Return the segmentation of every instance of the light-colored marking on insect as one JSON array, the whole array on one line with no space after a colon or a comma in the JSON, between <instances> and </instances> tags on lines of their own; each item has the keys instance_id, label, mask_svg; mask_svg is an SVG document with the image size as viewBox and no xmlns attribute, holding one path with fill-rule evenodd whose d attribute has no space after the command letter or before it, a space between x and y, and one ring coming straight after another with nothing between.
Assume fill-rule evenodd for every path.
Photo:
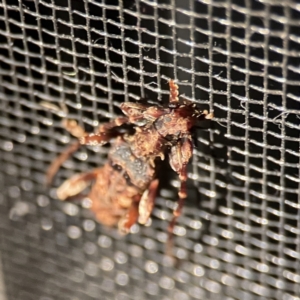
<instances>
[{"instance_id":1,"label":"light-colored marking on insect","mask_svg":"<svg viewBox=\"0 0 300 300\"><path fill-rule=\"evenodd\" d=\"M212 119L214 116L214 114L212 113L210 113L206 115L205 119Z\"/></svg>"},{"instance_id":2,"label":"light-colored marking on insect","mask_svg":"<svg viewBox=\"0 0 300 300\"><path fill-rule=\"evenodd\" d=\"M138 221L139 223L144 225L147 221L150 215L150 213L147 207L147 203L149 192L148 188L147 190L145 190L140 200L139 205L139 216Z\"/></svg>"}]
</instances>

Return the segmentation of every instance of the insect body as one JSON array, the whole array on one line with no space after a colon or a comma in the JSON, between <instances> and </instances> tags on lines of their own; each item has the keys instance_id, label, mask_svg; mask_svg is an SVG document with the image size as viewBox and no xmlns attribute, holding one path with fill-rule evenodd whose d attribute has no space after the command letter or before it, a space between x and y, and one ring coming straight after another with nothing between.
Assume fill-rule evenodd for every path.
<instances>
[{"instance_id":1,"label":"insect body","mask_svg":"<svg viewBox=\"0 0 300 300\"><path fill-rule=\"evenodd\" d=\"M172 220L169 226L169 233L172 233L177 218L180 214L186 197L187 165L192 155L192 144L191 129L198 120L211 119L214 114L198 110L192 102L178 99L178 87L171 79L170 84L170 96L168 105L164 107L145 105L127 102L120 105L125 116L104 124L99 127L96 133L86 133L75 121L69 120L64 121L65 126L70 133L77 137L78 141L70 146L57 158L52 163L47 174L47 179L49 183L63 162L82 145L103 145L110 142L111 146L106 163L101 167L88 172L74 175L60 186L57 191L58 198L64 200L82 193L93 181L93 184L88 196L92 203L92 209L100 223L112 226L117 224L120 231L127 233L136 222L145 224L149 218L153 208L159 183L156 174L158 161L163 160L167 154L172 169L179 175L180 183L179 194L179 201ZM125 133L116 129L125 124L133 125L134 133Z\"/></svg>"}]
</instances>

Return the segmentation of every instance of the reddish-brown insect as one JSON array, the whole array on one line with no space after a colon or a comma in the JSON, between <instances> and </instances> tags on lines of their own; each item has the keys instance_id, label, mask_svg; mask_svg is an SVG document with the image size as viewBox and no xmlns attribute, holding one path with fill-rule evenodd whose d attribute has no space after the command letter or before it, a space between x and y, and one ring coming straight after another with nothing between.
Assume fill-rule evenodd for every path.
<instances>
[{"instance_id":1,"label":"reddish-brown insect","mask_svg":"<svg viewBox=\"0 0 300 300\"><path fill-rule=\"evenodd\" d=\"M170 94L168 106L163 107L138 104L129 102L121 104L121 109L126 116L117 118L100 126L96 133L87 133L73 120L64 120L64 124L67 130L79 140L70 146L58 157L52 163L47 173L47 182L51 182L53 177L63 162L82 145L103 145L110 142L111 148L108 155L108 159L104 166L85 173L77 174L64 182L57 190L58 199L64 200L80 194L93 182L93 184L88 196L92 203L91 208L99 222L110 226L117 225L121 232L127 233L136 222L145 224L149 218L153 208L159 183L156 177L156 169L159 159L164 160L166 153L169 157L169 162L173 170L178 173L180 181L178 206L174 211L174 215L169 227L169 237L171 237L177 219L181 212L186 197L187 165L192 155L192 144L191 129L198 120L211 119L214 115L205 111L199 111L194 103L186 100L178 100L178 87L171 79L170 84ZM131 124L135 130L132 134L116 130L124 124Z\"/></svg>"}]
</instances>

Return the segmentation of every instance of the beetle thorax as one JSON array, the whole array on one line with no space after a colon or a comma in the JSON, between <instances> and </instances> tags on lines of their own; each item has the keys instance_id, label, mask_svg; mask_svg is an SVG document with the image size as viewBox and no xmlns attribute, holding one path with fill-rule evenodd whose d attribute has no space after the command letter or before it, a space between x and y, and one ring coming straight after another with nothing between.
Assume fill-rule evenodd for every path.
<instances>
[{"instance_id":1,"label":"beetle thorax","mask_svg":"<svg viewBox=\"0 0 300 300\"><path fill-rule=\"evenodd\" d=\"M172 139L177 139L183 135L189 132L191 127L193 126L193 119L188 117L181 116L179 112L175 110L175 111L160 117L155 121L154 125L158 133L163 137L167 137L167 136Z\"/></svg>"}]
</instances>

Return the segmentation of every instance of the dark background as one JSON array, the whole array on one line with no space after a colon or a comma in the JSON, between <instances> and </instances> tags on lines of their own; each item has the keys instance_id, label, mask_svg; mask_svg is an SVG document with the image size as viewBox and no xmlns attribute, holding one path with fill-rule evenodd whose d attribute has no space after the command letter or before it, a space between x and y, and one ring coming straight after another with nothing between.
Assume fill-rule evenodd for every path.
<instances>
[{"instance_id":1,"label":"dark background","mask_svg":"<svg viewBox=\"0 0 300 300\"><path fill-rule=\"evenodd\" d=\"M291 1L124 1L87 1L64 0L24 1L0 0L0 247L2 274L0 278L0 298L5 300L110 299L275 299L299 300L300 243L299 116L300 11L298 5ZM175 254L180 263L176 266L164 255L166 230L176 198L178 180L165 163L160 170L161 189L150 226L135 226L132 234L121 238L116 230L107 228L95 222L84 201L80 203L61 203L55 199L55 187L76 172L84 171L104 163L108 148L82 148L61 168L51 189L44 187L44 174L51 161L65 148L71 138L61 125L62 115L41 105L44 100L53 104L66 103L71 118L76 118L89 132L100 123L120 114L119 104L124 101L138 101L142 98L157 103L168 100L168 82L171 78L178 81L181 95L214 112L215 120L195 129L195 146L193 159L189 167L188 200L175 231Z\"/></svg>"}]
</instances>

